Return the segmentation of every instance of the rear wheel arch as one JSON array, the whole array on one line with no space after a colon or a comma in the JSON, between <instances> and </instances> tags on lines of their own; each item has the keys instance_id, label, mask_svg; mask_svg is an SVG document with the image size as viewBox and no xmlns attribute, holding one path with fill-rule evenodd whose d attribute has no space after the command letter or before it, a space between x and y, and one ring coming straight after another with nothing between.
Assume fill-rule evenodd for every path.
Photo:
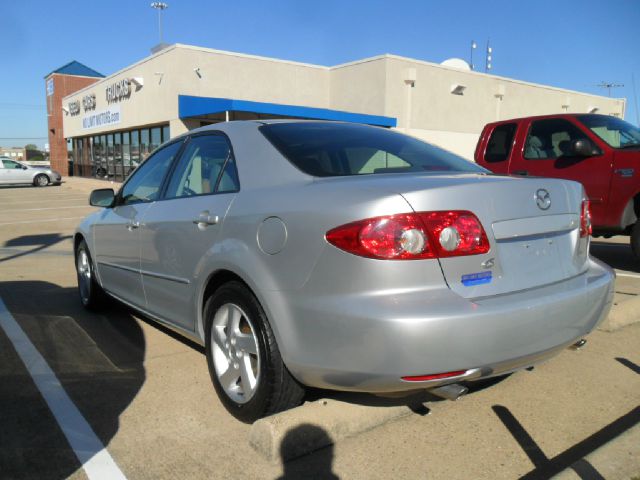
<instances>
[{"instance_id":1,"label":"rear wheel arch","mask_svg":"<svg viewBox=\"0 0 640 480\"><path fill-rule=\"evenodd\" d=\"M210 375L215 388L225 408L237 418L245 422L252 422L265 415L272 414L299 405L304 395L304 389L291 375L283 361L273 329L262 303L249 284L238 275L228 270L219 270L210 276L201 296L199 328L203 328L203 336ZM234 360L238 354L234 349L236 339L234 335L228 333L229 326L225 326L222 340L213 341L213 322L223 321L217 328L224 324L225 306L231 306L242 313L249 325L255 341L258 361L257 367L259 381L247 402L238 400L229 391L230 387L224 384L225 370L233 372L239 368ZM240 377L244 380L238 384L246 394L244 377ZM238 359L248 357L246 350ZM217 311L223 312L223 317L218 317ZM226 364L225 355L230 363ZM237 360L241 366L242 360Z\"/></svg>"},{"instance_id":2,"label":"rear wheel arch","mask_svg":"<svg viewBox=\"0 0 640 480\"><path fill-rule=\"evenodd\" d=\"M622 213L622 216L620 220L620 225L623 230L628 234L640 217L640 192L637 192L634 197L630 198L625 207Z\"/></svg>"},{"instance_id":3,"label":"rear wheel arch","mask_svg":"<svg viewBox=\"0 0 640 480\"><path fill-rule=\"evenodd\" d=\"M205 286L199 299L198 312L198 332L202 339L205 340L205 324L204 311L207 300L221 287L227 283L234 281L242 283L257 297L253 289L237 274L227 269L222 269L211 273L205 284Z\"/></svg>"},{"instance_id":4,"label":"rear wheel arch","mask_svg":"<svg viewBox=\"0 0 640 480\"><path fill-rule=\"evenodd\" d=\"M86 240L82 234L80 233L75 233L74 238L74 252L76 252L80 242L84 240L86 243Z\"/></svg>"}]
</instances>

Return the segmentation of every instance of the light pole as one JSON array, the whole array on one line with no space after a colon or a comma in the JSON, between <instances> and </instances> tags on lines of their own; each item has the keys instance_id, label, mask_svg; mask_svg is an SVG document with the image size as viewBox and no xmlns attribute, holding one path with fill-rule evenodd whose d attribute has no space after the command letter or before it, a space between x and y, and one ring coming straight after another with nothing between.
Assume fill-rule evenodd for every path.
<instances>
[{"instance_id":1,"label":"light pole","mask_svg":"<svg viewBox=\"0 0 640 480\"><path fill-rule=\"evenodd\" d=\"M470 66L471 70L474 70L473 55L474 51L477 47L477 46L476 42L472 40L471 44L470 53Z\"/></svg>"},{"instance_id":2,"label":"light pole","mask_svg":"<svg viewBox=\"0 0 640 480\"><path fill-rule=\"evenodd\" d=\"M485 68L485 72L491 71L492 67L492 53L493 53L491 45L490 47L489 39L487 42L486 59Z\"/></svg>"},{"instance_id":3,"label":"light pole","mask_svg":"<svg viewBox=\"0 0 640 480\"><path fill-rule=\"evenodd\" d=\"M162 21L161 19L162 11L168 8L168 4L164 2L153 2L149 5L158 11L158 15L159 35L159 42L161 45L163 41L162 38Z\"/></svg>"}]
</instances>

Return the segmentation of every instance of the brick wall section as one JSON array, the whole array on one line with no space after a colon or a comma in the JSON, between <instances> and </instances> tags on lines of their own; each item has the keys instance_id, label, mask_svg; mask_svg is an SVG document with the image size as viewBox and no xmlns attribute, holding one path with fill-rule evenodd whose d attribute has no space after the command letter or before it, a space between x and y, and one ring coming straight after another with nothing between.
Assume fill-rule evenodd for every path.
<instances>
[{"instance_id":1,"label":"brick wall section","mask_svg":"<svg viewBox=\"0 0 640 480\"><path fill-rule=\"evenodd\" d=\"M100 78L88 77L69 75L54 73L45 79L45 91L48 119L48 136L50 148L50 162L53 169L58 171L65 177L68 171L68 160L67 145L63 130L63 116L64 116L62 100L65 96L69 95L102 79ZM52 96L46 96L46 82L49 78L53 78L54 88L54 92Z\"/></svg>"}]
</instances>

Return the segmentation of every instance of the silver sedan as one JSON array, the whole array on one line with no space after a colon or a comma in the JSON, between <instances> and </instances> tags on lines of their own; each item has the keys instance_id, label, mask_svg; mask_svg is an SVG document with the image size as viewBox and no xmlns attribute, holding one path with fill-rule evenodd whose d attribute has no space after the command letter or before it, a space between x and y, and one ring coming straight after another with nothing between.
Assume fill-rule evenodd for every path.
<instances>
[{"instance_id":1,"label":"silver sedan","mask_svg":"<svg viewBox=\"0 0 640 480\"><path fill-rule=\"evenodd\" d=\"M591 228L588 200L580 183L555 179L494 176L476 165L407 135L380 128L344 123L287 120L221 123L189 132L158 148L129 178L116 195L110 188L93 191L90 203L105 208L88 216L76 229L75 248L80 297L86 308L97 308L107 295L204 345L213 384L229 412L247 422L300 404L306 386L352 391L384 393L425 389L449 399L464 393L467 382L532 366L582 339L606 317L612 302L613 270L588 256Z\"/></svg>"},{"instance_id":2,"label":"silver sedan","mask_svg":"<svg viewBox=\"0 0 640 480\"><path fill-rule=\"evenodd\" d=\"M43 187L51 184L60 185L62 178L58 172L46 167L34 167L11 159L6 157L0 157L0 184L26 184Z\"/></svg>"}]
</instances>

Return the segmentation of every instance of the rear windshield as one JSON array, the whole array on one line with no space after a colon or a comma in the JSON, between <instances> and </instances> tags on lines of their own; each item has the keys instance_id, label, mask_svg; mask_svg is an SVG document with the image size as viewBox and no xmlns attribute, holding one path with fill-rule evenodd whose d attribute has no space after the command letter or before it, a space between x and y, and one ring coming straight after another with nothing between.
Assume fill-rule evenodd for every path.
<instances>
[{"instance_id":1,"label":"rear windshield","mask_svg":"<svg viewBox=\"0 0 640 480\"><path fill-rule=\"evenodd\" d=\"M319 177L362 175L367 174L432 172L459 172L486 173L486 170L469 161L419 140L387 129L358 124L317 122L300 122L298 123L278 123L265 125L259 128L265 136L288 160L305 173Z\"/></svg>"}]
</instances>

